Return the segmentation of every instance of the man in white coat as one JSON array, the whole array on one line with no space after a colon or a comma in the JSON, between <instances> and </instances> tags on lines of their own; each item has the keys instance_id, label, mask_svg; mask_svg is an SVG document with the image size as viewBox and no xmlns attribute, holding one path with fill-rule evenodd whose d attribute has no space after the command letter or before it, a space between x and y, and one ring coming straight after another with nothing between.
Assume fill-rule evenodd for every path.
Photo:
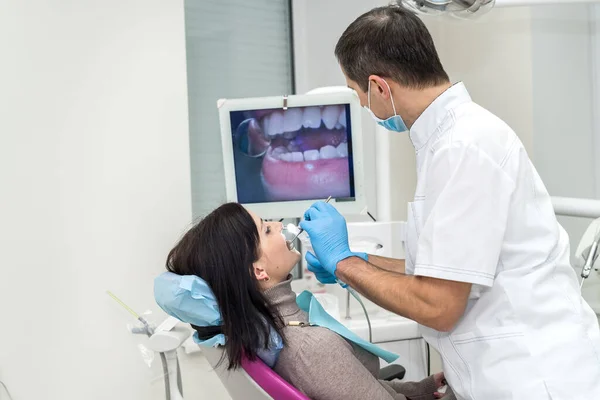
<instances>
[{"instance_id":1,"label":"man in white coat","mask_svg":"<svg viewBox=\"0 0 600 400\"><path fill-rule=\"evenodd\" d=\"M590 399L600 395L600 334L596 315L582 298L576 274L569 261L569 238L556 219L549 195L518 137L506 123L473 102L462 82L452 85L440 62L430 34L420 19L401 6L388 6L374 9L361 16L348 27L339 40L335 52L349 87L355 90L376 121L391 131L408 132L416 152L418 180L414 200L409 206L405 261L349 252L345 219L329 204L318 202L308 210L301 225L309 234L316 256L307 254L309 267L323 283L333 283L339 278L382 307L419 322L424 339L440 353L446 378L459 399L497 400L565 400Z\"/></svg>"}]
</instances>

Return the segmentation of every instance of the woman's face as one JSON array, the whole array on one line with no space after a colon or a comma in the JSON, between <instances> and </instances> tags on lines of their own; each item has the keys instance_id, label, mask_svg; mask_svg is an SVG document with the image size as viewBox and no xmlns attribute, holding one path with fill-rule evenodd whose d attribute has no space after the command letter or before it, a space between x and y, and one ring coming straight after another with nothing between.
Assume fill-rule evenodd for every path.
<instances>
[{"instance_id":1,"label":"woman's face","mask_svg":"<svg viewBox=\"0 0 600 400\"><path fill-rule=\"evenodd\" d=\"M254 269L257 279L263 283L263 286L270 287L285 280L293 268L301 258L300 253L294 249L290 251L287 246L285 237L283 233L283 225L278 222L268 222L264 221L251 211L248 211L252 217L258 229L260 240L260 257L258 261L254 263Z\"/></svg>"}]
</instances>

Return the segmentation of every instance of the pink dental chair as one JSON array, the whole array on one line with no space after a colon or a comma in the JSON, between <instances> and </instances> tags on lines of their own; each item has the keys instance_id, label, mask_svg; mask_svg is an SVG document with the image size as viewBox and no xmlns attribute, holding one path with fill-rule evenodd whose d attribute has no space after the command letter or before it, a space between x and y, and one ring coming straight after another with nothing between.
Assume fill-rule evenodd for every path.
<instances>
[{"instance_id":1,"label":"pink dental chair","mask_svg":"<svg viewBox=\"0 0 600 400\"><path fill-rule=\"evenodd\" d=\"M223 348L202 347L202 350L210 364L214 369L226 389L233 400L311 400L278 375L269 367L259 359L255 361L250 361L246 359L242 360L242 368L237 370L227 371L225 362L220 367L216 367L223 353ZM396 364L392 364L380 370L380 379L386 380L401 379L404 377L406 370L401 366Z\"/></svg>"},{"instance_id":2,"label":"pink dental chair","mask_svg":"<svg viewBox=\"0 0 600 400\"><path fill-rule=\"evenodd\" d=\"M310 400L305 395L295 388L274 372L274 371L258 358L254 361L250 361L246 359L242 360L242 368L238 370L227 371L225 362L220 367L216 367L223 353L223 348L209 348L203 347L202 350L210 364L214 369L233 400Z\"/></svg>"}]
</instances>

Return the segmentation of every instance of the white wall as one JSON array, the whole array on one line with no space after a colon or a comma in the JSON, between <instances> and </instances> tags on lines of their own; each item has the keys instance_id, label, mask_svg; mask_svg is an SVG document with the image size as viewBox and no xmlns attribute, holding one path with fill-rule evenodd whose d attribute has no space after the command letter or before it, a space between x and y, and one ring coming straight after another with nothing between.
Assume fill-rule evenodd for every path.
<instances>
[{"instance_id":1,"label":"white wall","mask_svg":"<svg viewBox=\"0 0 600 400\"><path fill-rule=\"evenodd\" d=\"M600 82L600 4L596 4L590 7L590 23L591 43L593 84L592 101L592 107L594 111L593 120L593 128L595 133L593 139L594 151L593 155L594 159L594 169L596 173L595 179L596 197L600 197L600 110Z\"/></svg>"},{"instance_id":2,"label":"white wall","mask_svg":"<svg viewBox=\"0 0 600 400\"><path fill-rule=\"evenodd\" d=\"M531 20L529 8L495 9L478 20L468 21L434 18L424 18L425 22L430 29L443 64L453 82L463 81L475 101L505 120L515 131L531 154L533 146L533 109L531 45Z\"/></svg>"},{"instance_id":3,"label":"white wall","mask_svg":"<svg viewBox=\"0 0 600 400\"><path fill-rule=\"evenodd\" d=\"M537 7L532 10L532 45L534 112L534 156L535 164L550 193L557 196L595 198L597 194L596 185L596 176L600 174L594 161L594 144L600 137L600 131L594 134L593 118L595 113L600 117L600 110L594 110L593 98L592 29L592 20L591 5ZM559 221L566 229L570 236L573 254L581 237L591 221L586 219L567 217L560 217Z\"/></svg>"},{"instance_id":4,"label":"white wall","mask_svg":"<svg viewBox=\"0 0 600 400\"><path fill-rule=\"evenodd\" d=\"M191 217L183 2L154 0L60 1L0 1L0 183L2 188L0 214L0 314L3 318L0 340L0 379L7 384L15 400L164 399L161 381L151 382L158 371L145 365L136 346L144 339L130 335L125 328L131 320L104 292L110 288L136 310L156 309L152 293L153 278L164 269L165 255Z\"/></svg>"}]
</instances>

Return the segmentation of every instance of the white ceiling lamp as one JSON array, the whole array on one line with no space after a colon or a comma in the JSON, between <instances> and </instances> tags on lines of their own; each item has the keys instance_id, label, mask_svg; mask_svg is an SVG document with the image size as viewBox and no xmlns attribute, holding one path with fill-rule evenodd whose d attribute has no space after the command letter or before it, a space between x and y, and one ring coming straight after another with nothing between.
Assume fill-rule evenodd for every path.
<instances>
[{"instance_id":1,"label":"white ceiling lamp","mask_svg":"<svg viewBox=\"0 0 600 400\"><path fill-rule=\"evenodd\" d=\"M600 3L600 0L398 0L398 2L415 11L420 14L429 15L446 15L464 19L471 19L476 18L486 13L495 7L505 7L528 6L544 5L567 4L571 5L575 4L596 3Z\"/></svg>"}]
</instances>

